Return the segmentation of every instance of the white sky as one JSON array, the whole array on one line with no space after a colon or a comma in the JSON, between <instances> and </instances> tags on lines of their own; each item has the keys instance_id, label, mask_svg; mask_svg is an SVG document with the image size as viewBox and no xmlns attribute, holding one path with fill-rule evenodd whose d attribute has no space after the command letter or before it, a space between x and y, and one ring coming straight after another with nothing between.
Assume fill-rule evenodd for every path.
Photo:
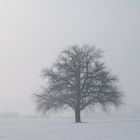
<instances>
[{"instance_id":1,"label":"white sky","mask_svg":"<svg viewBox=\"0 0 140 140\"><path fill-rule=\"evenodd\" d=\"M140 55L140 0L0 0L0 112L6 111L17 111L23 114L30 114L34 113L35 105L32 100L31 96L34 91L38 90L41 83L40 73L43 67L50 66L55 60L60 51L64 48L75 43L80 43L78 44L87 43L102 48L105 52L105 60L112 70L115 73L119 75L122 88L126 96L126 103L131 104L139 104L140 95L139 94L140 88L139 84L140 74Z\"/></svg>"}]
</instances>

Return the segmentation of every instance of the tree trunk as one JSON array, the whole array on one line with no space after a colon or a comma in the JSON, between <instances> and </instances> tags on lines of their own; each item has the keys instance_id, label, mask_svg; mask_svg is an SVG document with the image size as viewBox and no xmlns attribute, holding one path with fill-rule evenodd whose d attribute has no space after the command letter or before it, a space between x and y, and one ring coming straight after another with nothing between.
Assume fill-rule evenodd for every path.
<instances>
[{"instance_id":1,"label":"tree trunk","mask_svg":"<svg viewBox=\"0 0 140 140\"><path fill-rule=\"evenodd\" d=\"M76 123L80 123L81 122L80 109L76 109L75 112L75 121Z\"/></svg>"}]
</instances>

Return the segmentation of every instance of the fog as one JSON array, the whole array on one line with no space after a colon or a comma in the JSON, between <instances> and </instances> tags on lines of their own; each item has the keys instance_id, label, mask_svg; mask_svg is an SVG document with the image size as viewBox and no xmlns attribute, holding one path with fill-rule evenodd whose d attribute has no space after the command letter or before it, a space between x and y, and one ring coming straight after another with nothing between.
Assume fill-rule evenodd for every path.
<instances>
[{"instance_id":1,"label":"fog","mask_svg":"<svg viewBox=\"0 0 140 140\"><path fill-rule=\"evenodd\" d=\"M139 83L140 75L139 73L140 69L140 16L140 0L69 0L24 0L1 0L0 3L0 112L18 112L23 115L30 114L35 114L35 105L32 98L32 94L38 90L42 83L42 79L40 77L40 73L43 68L51 65L56 59L58 55L63 49L75 43L80 44L86 43L91 45L95 45L99 48L103 49L106 63L113 70L111 71L119 76L122 89L124 91L126 106L140 106L140 102L139 101L140 97L139 93L140 89Z\"/></svg>"}]
</instances>

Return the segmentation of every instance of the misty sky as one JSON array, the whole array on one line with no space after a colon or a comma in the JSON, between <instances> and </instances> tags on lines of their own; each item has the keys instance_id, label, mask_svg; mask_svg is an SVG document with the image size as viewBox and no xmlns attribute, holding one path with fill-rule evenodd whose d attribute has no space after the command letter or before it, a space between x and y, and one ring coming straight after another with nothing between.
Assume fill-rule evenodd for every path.
<instances>
[{"instance_id":1,"label":"misty sky","mask_svg":"<svg viewBox=\"0 0 140 140\"><path fill-rule=\"evenodd\" d=\"M75 43L80 44L87 43L91 45L95 45L104 50L105 60L106 62L115 74L119 75L121 86L126 96L126 104L140 104L140 81L140 26L140 0L0 0L0 112L9 111L16 111L22 114L34 114L35 106L32 99L32 93L40 88L42 81L40 77L40 73L43 68L52 64L62 49Z\"/></svg>"}]
</instances>

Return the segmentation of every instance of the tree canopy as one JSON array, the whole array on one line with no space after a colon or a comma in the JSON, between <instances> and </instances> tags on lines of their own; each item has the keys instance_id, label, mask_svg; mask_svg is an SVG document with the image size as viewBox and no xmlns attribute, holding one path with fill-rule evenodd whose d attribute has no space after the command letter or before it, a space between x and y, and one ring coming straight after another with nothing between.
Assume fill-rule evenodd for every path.
<instances>
[{"instance_id":1,"label":"tree canopy","mask_svg":"<svg viewBox=\"0 0 140 140\"><path fill-rule=\"evenodd\" d=\"M112 105L116 107L123 103L123 95L119 87L118 81L118 77L111 72L103 61L103 54L102 50L92 46L85 45L81 46L77 45L73 45L68 48L63 50L60 54L58 58L51 68L45 68L42 72L42 77L46 79L46 85L40 93L35 94L35 97L37 105L37 109L45 113L51 110L59 110L68 107L72 108L75 112L75 121L81 123L80 112L86 108L93 109L97 105L101 105L105 109Z\"/></svg>"}]
</instances>

